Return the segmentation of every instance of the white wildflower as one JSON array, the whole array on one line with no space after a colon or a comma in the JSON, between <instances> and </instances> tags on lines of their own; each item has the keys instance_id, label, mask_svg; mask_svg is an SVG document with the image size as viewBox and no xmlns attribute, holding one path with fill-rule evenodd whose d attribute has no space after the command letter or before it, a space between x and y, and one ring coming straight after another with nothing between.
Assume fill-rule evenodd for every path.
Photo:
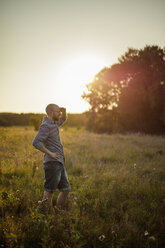
<instances>
[{"instance_id":1,"label":"white wildflower","mask_svg":"<svg viewBox=\"0 0 165 248\"><path fill-rule=\"evenodd\" d=\"M155 241L157 239L153 236L150 236L148 239L152 241Z\"/></svg>"},{"instance_id":2,"label":"white wildflower","mask_svg":"<svg viewBox=\"0 0 165 248\"><path fill-rule=\"evenodd\" d=\"M105 237L105 235L101 235L101 237L100 235L98 239L101 241L104 241Z\"/></svg>"},{"instance_id":3,"label":"white wildflower","mask_svg":"<svg viewBox=\"0 0 165 248\"><path fill-rule=\"evenodd\" d=\"M148 236L149 234L147 230L144 232L144 236Z\"/></svg>"}]
</instances>

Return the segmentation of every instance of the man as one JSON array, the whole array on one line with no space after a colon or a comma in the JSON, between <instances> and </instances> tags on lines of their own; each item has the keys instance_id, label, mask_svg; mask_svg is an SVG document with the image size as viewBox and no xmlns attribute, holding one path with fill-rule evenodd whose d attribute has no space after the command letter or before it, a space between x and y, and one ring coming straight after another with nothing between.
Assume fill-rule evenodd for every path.
<instances>
[{"instance_id":1,"label":"man","mask_svg":"<svg viewBox=\"0 0 165 248\"><path fill-rule=\"evenodd\" d=\"M59 132L59 127L63 124L66 119L66 108L61 108L55 104L49 104L46 108L47 117L44 118L39 130L32 143L34 147L44 153L44 168L45 176L44 185L45 189L42 204L48 203L50 211L51 213L53 209L52 202L53 191L54 193L58 187L60 191L57 200L56 204L56 208L63 208L68 194L70 190L70 185L68 180L67 173L64 166L64 158L63 147L60 139Z\"/></svg>"}]
</instances>

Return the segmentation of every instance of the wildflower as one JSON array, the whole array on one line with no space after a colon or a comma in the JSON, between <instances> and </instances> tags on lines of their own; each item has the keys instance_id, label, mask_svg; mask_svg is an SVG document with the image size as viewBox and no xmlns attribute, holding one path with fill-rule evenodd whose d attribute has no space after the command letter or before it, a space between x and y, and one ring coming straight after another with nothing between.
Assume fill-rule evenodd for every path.
<instances>
[{"instance_id":1,"label":"wildflower","mask_svg":"<svg viewBox=\"0 0 165 248\"><path fill-rule=\"evenodd\" d=\"M38 204L41 204L47 201L49 199L47 198L40 201L39 199Z\"/></svg>"},{"instance_id":2,"label":"wildflower","mask_svg":"<svg viewBox=\"0 0 165 248\"><path fill-rule=\"evenodd\" d=\"M155 241L157 239L153 236L150 236L148 239L151 241Z\"/></svg>"},{"instance_id":3,"label":"wildflower","mask_svg":"<svg viewBox=\"0 0 165 248\"><path fill-rule=\"evenodd\" d=\"M105 235L101 235L101 237L100 235L98 239L101 241L104 241L105 237Z\"/></svg>"},{"instance_id":4,"label":"wildflower","mask_svg":"<svg viewBox=\"0 0 165 248\"><path fill-rule=\"evenodd\" d=\"M148 236L149 234L147 230L144 232L144 236Z\"/></svg>"}]
</instances>

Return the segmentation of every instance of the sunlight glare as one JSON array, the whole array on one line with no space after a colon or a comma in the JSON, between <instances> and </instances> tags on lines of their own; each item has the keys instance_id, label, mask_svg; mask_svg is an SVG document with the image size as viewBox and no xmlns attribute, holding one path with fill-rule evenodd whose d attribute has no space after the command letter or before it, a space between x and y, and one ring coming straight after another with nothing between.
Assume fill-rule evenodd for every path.
<instances>
[{"instance_id":1,"label":"sunlight glare","mask_svg":"<svg viewBox=\"0 0 165 248\"><path fill-rule=\"evenodd\" d=\"M59 76L60 85L61 91L63 88L63 93L65 88L65 98L66 104L71 102L71 100L74 106L76 106L77 112L85 111L85 107L87 110L89 107L88 103L84 101L81 97L84 91L86 92L87 90L86 85L91 82L96 74L102 69L106 66L106 64L104 60L95 56L83 55L79 55L81 56L76 56L73 58L68 59L62 69Z\"/></svg>"}]
</instances>

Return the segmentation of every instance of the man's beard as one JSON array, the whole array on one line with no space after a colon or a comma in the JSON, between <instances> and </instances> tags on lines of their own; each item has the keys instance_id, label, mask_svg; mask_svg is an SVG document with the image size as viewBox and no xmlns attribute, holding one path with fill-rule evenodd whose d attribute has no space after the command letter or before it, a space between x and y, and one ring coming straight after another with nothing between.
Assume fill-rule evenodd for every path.
<instances>
[{"instance_id":1,"label":"man's beard","mask_svg":"<svg viewBox=\"0 0 165 248\"><path fill-rule=\"evenodd\" d=\"M59 119L59 117L53 116L53 120L56 121L60 120Z\"/></svg>"}]
</instances>

